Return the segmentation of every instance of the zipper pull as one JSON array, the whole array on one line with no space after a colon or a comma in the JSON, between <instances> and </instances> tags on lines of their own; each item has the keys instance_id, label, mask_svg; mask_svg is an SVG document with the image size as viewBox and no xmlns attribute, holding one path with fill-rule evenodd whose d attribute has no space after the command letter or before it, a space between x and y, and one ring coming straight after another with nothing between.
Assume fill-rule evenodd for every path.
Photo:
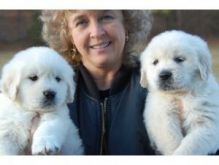
<instances>
[{"instance_id":1,"label":"zipper pull","mask_svg":"<svg viewBox=\"0 0 219 165\"><path fill-rule=\"evenodd\" d=\"M106 133L106 123L105 125L106 119L106 110L108 98L105 98L103 102L102 104L101 102L101 114L102 126L101 135L100 150L100 154L102 155L103 153L104 143L106 139L105 135Z\"/></svg>"}]
</instances>

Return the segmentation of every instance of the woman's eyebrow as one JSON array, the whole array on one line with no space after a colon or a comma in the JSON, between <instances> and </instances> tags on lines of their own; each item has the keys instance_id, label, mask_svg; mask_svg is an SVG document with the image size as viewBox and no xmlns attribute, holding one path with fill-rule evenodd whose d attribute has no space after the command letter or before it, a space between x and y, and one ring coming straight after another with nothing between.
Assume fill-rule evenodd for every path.
<instances>
[{"instance_id":1,"label":"woman's eyebrow","mask_svg":"<svg viewBox=\"0 0 219 165\"><path fill-rule=\"evenodd\" d=\"M79 14L74 16L73 15L72 21L75 22L78 20L80 20L84 18L84 15L83 14Z\"/></svg>"},{"instance_id":2,"label":"woman's eyebrow","mask_svg":"<svg viewBox=\"0 0 219 165\"><path fill-rule=\"evenodd\" d=\"M102 10L101 9L100 14L110 13L114 13L114 10Z\"/></svg>"},{"instance_id":3,"label":"woman's eyebrow","mask_svg":"<svg viewBox=\"0 0 219 165\"><path fill-rule=\"evenodd\" d=\"M85 17L84 13L82 13L78 12L77 14L76 12L72 18L73 23L74 22L78 20L83 19ZM101 15L107 13L114 13L114 11L112 10L99 10L98 13L98 15Z\"/></svg>"}]
</instances>

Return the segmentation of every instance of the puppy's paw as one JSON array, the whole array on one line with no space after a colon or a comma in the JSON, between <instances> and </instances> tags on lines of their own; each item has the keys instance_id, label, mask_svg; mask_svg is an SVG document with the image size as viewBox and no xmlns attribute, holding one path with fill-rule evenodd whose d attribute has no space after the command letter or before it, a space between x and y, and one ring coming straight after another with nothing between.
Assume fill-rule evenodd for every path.
<instances>
[{"instance_id":1,"label":"puppy's paw","mask_svg":"<svg viewBox=\"0 0 219 165\"><path fill-rule=\"evenodd\" d=\"M45 137L41 138L40 138L33 141L32 148L32 155L55 155L59 154L61 149L61 145L53 138Z\"/></svg>"}]
</instances>

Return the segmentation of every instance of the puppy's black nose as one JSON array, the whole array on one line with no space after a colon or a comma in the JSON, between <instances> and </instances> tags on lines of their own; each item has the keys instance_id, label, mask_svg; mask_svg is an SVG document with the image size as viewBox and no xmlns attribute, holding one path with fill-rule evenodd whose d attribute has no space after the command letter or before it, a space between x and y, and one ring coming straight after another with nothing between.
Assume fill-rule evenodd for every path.
<instances>
[{"instance_id":1,"label":"puppy's black nose","mask_svg":"<svg viewBox=\"0 0 219 165\"><path fill-rule=\"evenodd\" d=\"M165 71L160 72L159 77L162 81L164 81L170 79L172 77L172 73L169 71L165 70Z\"/></svg>"},{"instance_id":2,"label":"puppy's black nose","mask_svg":"<svg viewBox=\"0 0 219 165\"><path fill-rule=\"evenodd\" d=\"M56 94L55 92L50 90L47 90L43 92L43 95L47 98L45 99L53 100Z\"/></svg>"}]
</instances>

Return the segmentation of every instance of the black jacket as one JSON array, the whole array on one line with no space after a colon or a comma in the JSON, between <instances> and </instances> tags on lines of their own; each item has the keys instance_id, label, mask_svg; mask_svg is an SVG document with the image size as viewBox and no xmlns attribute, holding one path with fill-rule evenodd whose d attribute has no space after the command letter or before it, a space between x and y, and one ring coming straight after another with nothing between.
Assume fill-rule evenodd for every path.
<instances>
[{"instance_id":1,"label":"black jacket","mask_svg":"<svg viewBox=\"0 0 219 165\"><path fill-rule=\"evenodd\" d=\"M139 81L139 67L134 68L122 67L118 73L110 91L110 96L104 99L105 100L101 103L98 89L85 67L81 65L76 71L76 78L77 88L74 102L69 105L71 118L79 129L80 136L82 139L85 149L85 154L94 155L102 154L117 155L151 155L155 152L151 149L147 133L146 132L143 121L143 112L147 91L140 86Z\"/></svg>"}]
</instances>

